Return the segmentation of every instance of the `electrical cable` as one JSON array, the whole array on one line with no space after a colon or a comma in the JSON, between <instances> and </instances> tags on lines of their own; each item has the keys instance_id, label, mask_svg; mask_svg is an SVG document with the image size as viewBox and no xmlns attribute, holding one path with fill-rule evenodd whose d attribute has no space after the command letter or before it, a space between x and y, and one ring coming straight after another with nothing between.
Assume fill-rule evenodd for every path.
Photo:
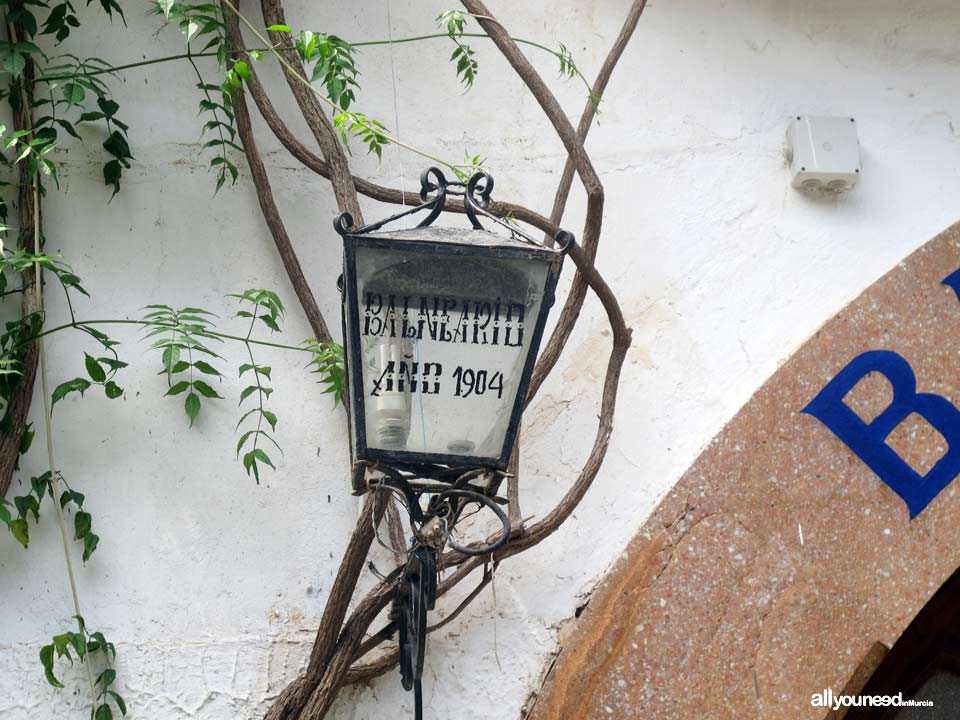
<instances>
[{"instance_id":1,"label":"electrical cable","mask_svg":"<svg viewBox=\"0 0 960 720\"><path fill-rule=\"evenodd\" d=\"M396 136L399 140L401 136L399 113L399 106L394 56L394 45L392 35L392 27L391 0L386 0L390 65L393 94L394 113L395 117ZM396 149L399 169L401 196L402 204L405 205L405 190L402 151L398 145Z\"/></svg>"}]
</instances>

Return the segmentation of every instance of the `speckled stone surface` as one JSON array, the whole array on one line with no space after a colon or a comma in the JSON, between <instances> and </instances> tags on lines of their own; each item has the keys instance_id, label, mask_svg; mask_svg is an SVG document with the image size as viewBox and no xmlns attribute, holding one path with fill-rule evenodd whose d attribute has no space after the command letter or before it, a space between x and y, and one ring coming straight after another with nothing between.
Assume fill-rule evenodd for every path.
<instances>
[{"instance_id":1,"label":"speckled stone surface","mask_svg":"<svg viewBox=\"0 0 960 720\"><path fill-rule=\"evenodd\" d=\"M960 267L960 223L940 234L884 276L830 321L772 376L705 450L665 498L598 589L550 673L532 714L533 720L662 719L823 719L828 711L811 705L811 695L829 687L839 693L878 640L890 647L918 611L960 563L960 481L952 482L911 522L906 504L820 421L799 411L852 359L867 350L893 350L908 361L917 377L917 389L960 403L960 300L941 280ZM922 475L948 447L940 434L913 415L892 433L886 442ZM844 399L867 423L891 401L891 384L874 373Z\"/></svg>"}]
</instances>

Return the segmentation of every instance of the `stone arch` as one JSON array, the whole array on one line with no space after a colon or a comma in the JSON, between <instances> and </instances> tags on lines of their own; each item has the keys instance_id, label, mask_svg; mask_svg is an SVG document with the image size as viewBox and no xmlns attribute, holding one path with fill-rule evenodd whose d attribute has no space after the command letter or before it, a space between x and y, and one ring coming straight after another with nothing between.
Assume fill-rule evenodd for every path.
<instances>
[{"instance_id":1,"label":"stone arch","mask_svg":"<svg viewBox=\"0 0 960 720\"><path fill-rule=\"evenodd\" d=\"M825 709L811 705L811 695L827 688L838 694L850 683L862 683L879 661L878 647L890 647L956 568L960 554L960 504L951 451L960 452L960 421L955 422L949 408L960 402L960 296L946 279L960 267L960 223L937 236L884 276L827 323L774 374L705 449L650 516L596 592L557 659L531 712L534 720L592 720L596 718L825 719ZM804 409L856 358L879 349L903 359L916 378L916 392L939 396L942 401L914 401L906 390L892 403L885 383L872 383L884 396L877 413L895 405L904 418L887 417L888 428L872 425L873 436L850 419L846 430ZM865 381L858 398L844 396L843 407L872 419L859 403L871 403L871 383ZM929 504L908 497L918 483L929 491ZM911 427L914 404L929 423ZM882 464L890 458L893 451L904 466Z\"/></svg>"}]
</instances>

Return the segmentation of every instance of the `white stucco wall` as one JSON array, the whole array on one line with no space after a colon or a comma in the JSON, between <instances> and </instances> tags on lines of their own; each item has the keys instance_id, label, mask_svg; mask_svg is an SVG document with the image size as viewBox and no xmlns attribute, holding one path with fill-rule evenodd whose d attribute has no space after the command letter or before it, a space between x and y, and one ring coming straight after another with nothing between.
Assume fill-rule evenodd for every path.
<instances>
[{"instance_id":1,"label":"white stucco wall","mask_svg":"<svg viewBox=\"0 0 960 720\"><path fill-rule=\"evenodd\" d=\"M476 720L516 718L558 644L558 630L696 453L791 351L870 282L958 216L960 9L950 0L910 2L728 2L651 3L611 83L588 147L608 193L599 266L619 295L635 339L625 368L612 447L594 488L569 522L543 545L503 565L491 590L430 643L425 681L428 716ZM102 543L79 577L84 614L118 644L119 683L135 717L156 720L257 718L303 663L358 505L348 491L344 418L289 353L261 352L274 371L282 459L257 487L234 459L237 381L231 376L218 387L228 401L207 404L198 426L189 431L178 399L162 398L163 382L135 332L120 329L126 398L110 403L95 393L57 405L54 430L57 455L66 478L85 495ZM284 337L295 342L310 335L263 222L247 175L214 198L206 156L198 157L197 93L188 65L167 65L131 71L113 85L137 160L112 204L101 183L99 141L64 149L61 189L45 202L48 244L68 257L94 297L80 302L80 317L137 317L146 303L200 304L228 318L234 307L222 295L252 286L277 288L289 305ZM394 48L401 138L454 161L479 151L497 178L496 196L547 211L565 156L535 103L490 45L475 41L481 68L475 89L462 96L442 42ZM69 626L71 610L54 518L47 511L27 552L0 533L0 718L84 717L82 677L65 668L68 691L46 686L36 657L39 645ZM593 440L600 374L609 343L598 303L590 300L565 357L525 421L524 514L544 513L570 484ZM327 186L283 152L261 126L259 137L285 219L324 312L336 328L339 240L329 228L336 209ZM812 202L791 189L781 150L787 118L799 113L856 115L865 159L860 186L843 202ZM514 34L571 48L582 71L592 77L620 26L627 2L490 3ZM180 51L180 38L172 29L153 37L157 22L136 2L127 11L129 29L117 23L67 41L71 52L101 55L118 64ZM320 3L288 2L290 23L365 40L387 35L386 2ZM370 687L344 693L333 715L343 720L409 716L413 702L393 672ZM361 54L361 108L396 129L388 50L372 47ZM394 37L428 32L446 3L393 1ZM50 340L52 375L56 382L82 373L82 342L63 333ZM575 119L585 95L576 82L557 80L554 59L531 54ZM367 157L353 158L360 173L398 186L401 158L390 148L379 167ZM263 70L292 125L302 130L278 72ZM579 190L572 198L564 224L580 234L584 202ZM412 188L424 161L403 155L404 183ZM23 474L43 471L40 435ZM225 346L226 366L242 363L239 347ZM390 210L365 201L369 220ZM52 320L64 317L62 302L52 299Z\"/></svg>"}]
</instances>

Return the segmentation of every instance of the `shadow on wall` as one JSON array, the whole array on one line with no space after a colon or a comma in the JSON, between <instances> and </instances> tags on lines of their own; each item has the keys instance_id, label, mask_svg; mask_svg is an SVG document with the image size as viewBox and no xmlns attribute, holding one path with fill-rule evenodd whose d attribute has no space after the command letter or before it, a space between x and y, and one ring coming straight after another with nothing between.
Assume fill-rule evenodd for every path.
<instances>
[{"instance_id":1,"label":"shadow on wall","mask_svg":"<svg viewBox=\"0 0 960 720\"><path fill-rule=\"evenodd\" d=\"M891 708L852 707L845 715L833 714L827 716L828 720L942 720L954 720L960 705L960 570L957 570L943 585L916 617L859 691L845 689L844 694L877 695L896 695L901 692L903 700L928 700L933 702L933 707L926 706Z\"/></svg>"}]
</instances>

